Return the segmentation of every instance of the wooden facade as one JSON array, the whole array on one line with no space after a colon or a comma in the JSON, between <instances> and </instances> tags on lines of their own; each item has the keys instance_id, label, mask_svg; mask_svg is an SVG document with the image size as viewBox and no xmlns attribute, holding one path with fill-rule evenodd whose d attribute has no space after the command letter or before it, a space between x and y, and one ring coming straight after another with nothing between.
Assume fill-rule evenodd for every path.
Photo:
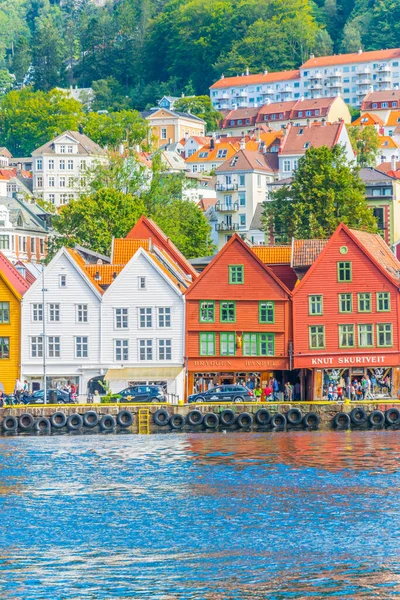
<instances>
[{"instance_id":1,"label":"wooden facade","mask_svg":"<svg viewBox=\"0 0 400 600\"><path fill-rule=\"evenodd\" d=\"M397 396L399 385L399 275L400 265L380 236L352 230L341 224L293 292L294 364L294 368L302 370L303 398L316 400L326 397L329 384L341 383L348 385L367 376L389 383L385 392ZM383 389L383 385L376 386Z\"/></svg>"},{"instance_id":2,"label":"wooden facade","mask_svg":"<svg viewBox=\"0 0 400 600\"><path fill-rule=\"evenodd\" d=\"M238 235L234 235L186 292L186 359L188 375L187 393L192 394L197 380L201 380L200 385L207 387L212 379L214 384L227 383L239 383L251 376L258 383L264 385L278 371L282 378L282 372L289 370L289 343L291 339L291 293L269 268L265 266Z\"/></svg>"}]
</instances>

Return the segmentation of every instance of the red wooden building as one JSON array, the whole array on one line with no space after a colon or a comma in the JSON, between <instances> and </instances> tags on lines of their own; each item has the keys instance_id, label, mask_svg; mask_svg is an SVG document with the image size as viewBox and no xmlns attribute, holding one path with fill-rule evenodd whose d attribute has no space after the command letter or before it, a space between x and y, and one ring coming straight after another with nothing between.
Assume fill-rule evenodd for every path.
<instances>
[{"instance_id":1,"label":"red wooden building","mask_svg":"<svg viewBox=\"0 0 400 600\"><path fill-rule=\"evenodd\" d=\"M211 381L217 384L239 383L252 378L255 383L266 384L272 376L276 376L282 387L287 378L290 367L289 352L289 343L291 339L291 293L272 271L259 259L236 233L186 291L186 357L188 377L187 394L207 389Z\"/></svg>"},{"instance_id":2,"label":"red wooden building","mask_svg":"<svg viewBox=\"0 0 400 600\"><path fill-rule=\"evenodd\" d=\"M380 395L397 396L400 382L399 372L399 306L400 264L380 236L350 229L341 224L293 291L293 316L294 368L301 370L302 398L318 400L324 397L330 382L345 384L353 380L368 376L377 380L377 391Z\"/></svg>"}]
</instances>

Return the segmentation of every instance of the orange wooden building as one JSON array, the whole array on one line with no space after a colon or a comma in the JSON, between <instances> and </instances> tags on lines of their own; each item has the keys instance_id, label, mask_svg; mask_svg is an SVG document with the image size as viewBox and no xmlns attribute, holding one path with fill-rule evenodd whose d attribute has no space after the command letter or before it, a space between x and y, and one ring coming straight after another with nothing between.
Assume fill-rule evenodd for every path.
<instances>
[{"instance_id":1,"label":"orange wooden building","mask_svg":"<svg viewBox=\"0 0 400 600\"><path fill-rule=\"evenodd\" d=\"M236 233L186 291L186 338L187 394L207 389L211 381L215 384L228 384L245 382L249 379L264 386L272 376L276 376L282 390L290 368L289 350L291 339L291 293L273 272L255 254Z\"/></svg>"},{"instance_id":2,"label":"orange wooden building","mask_svg":"<svg viewBox=\"0 0 400 600\"><path fill-rule=\"evenodd\" d=\"M350 229L341 224L293 291L294 368L301 370L302 398L316 400L326 397L328 387L340 383L343 387L351 386L351 381L359 381L367 377L376 382L375 391L378 397L390 396L397 397L400 386L399 311L400 264L380 236Z\"/></svg>"}]
</instances>

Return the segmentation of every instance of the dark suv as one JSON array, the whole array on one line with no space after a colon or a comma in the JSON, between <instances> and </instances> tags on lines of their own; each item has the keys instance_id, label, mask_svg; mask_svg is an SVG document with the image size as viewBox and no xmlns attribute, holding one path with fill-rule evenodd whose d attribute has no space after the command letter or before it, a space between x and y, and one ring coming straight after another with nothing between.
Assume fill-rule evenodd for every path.
<instances>
[{"instance_id":1,"label":"dark suv","mask_svg":"<svg viewBox=\"0 0 400 600\"><path fill-rule=\"evenodd\" d=\"M134 402L166 402L167 399L163 389L161 386L145 385L139 385L126 388L117 394L117 395L121 396L121 401Z\"/></svg>"},{"instance_id":2,"label":"dark suv","mask_svg":"<svg viewBox=\"0 0 400 600\"><path fill-rule=\"evenodd\" d=\"M190 395L188 399L188 403L213 402L219 402L223 403L230 402L254 402L256 399L252 390L240 385L235 385L223 385L217 386L212 389L205 392Z\"/></svg>"}]
</instances>

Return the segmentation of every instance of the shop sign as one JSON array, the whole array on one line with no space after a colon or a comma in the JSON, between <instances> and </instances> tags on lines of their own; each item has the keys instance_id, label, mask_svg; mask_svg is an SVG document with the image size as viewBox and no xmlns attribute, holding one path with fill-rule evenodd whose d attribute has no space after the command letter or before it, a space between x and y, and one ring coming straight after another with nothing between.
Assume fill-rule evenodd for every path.
<instances>
[{"instance_id":1,"label":"shop sign","mask_svg":"<svg viewBox=\"0 0 400 600\"><path fill-rule=\"evenodd\" d=\"M273 368L278 366L277 361L271 360L249 360L244 362L245 366L246 367L250 367L269 368Z\"/></svg>"},{"instance_id":2,"label":"shop sign","mask_svg":"<svg viewBox=\"0 0 400 600\"><path fill-rule=\"evenodd\" d=\"M387 364L386 359L391 357L379 356L373 355L375 356L347 356L331 357L311 358L311 366L330 365L336 364L343 365L357 365L380 364Z\"/></svg>"},{"instance_id":3,"label":"shop sign","mask_svg":"<svg viewBox=\"0 0 400 600\"><path fill-rule=\"evenodd\" d=\"M195 368L196 367L206 368L211 367L221 367L228 368L232 367L232 362L228 360L196 360L193 364Z\"/></svg>"}]
</instances>

